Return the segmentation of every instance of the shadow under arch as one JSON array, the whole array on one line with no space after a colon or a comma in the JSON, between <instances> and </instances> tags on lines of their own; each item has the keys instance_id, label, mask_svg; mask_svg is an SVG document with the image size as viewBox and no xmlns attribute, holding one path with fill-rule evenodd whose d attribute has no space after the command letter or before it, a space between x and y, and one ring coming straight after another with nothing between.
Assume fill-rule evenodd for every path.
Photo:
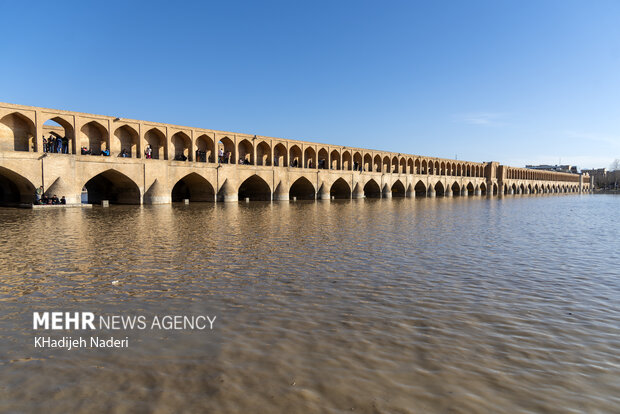
<instances>
[{"instance_id":1,"label":"shadow under arch","mask_svg":"<svg viewBox=\"0 0 620 414\"><path fill-rule=\"evenodd\" d=\"M364 186L363 190L366 198L381 198L381 190L378 184L374 179L370 179Z\"/></svg>"},{"instance_id":2,"label":"shadow under arch","mask_svg":"<svg viewBox=\"0 0 620 414\"><path fill-rule=\"evenodd\" d=\"M330 196L336 199L351 199L351 189L348 183L344 179L338 178L332 185L330 189Z\"/></svg>"},{"instance_id":3,"label":"shadow under arch","mask_svg":"<svg viewBox=\"0 0 620 414\"><path fill-rule=\"evenodd\" d=\"M172 202L182 202L184 199L188 199L192 202L215 202L215 192L213 187L209 181L200 175L193 172L180 179L173 187L171 196Z\"/></svg>"},{"instance_id":4,"label":"shadow under arch","mask_svg":"<svg viewBox=\"0 0 620 414\"><path fill-rule=\"evenodd\" d=\"M86 182L85 187L88 194L87 199L89 204L100 204L102 200L107 200L113 204L141 204L141 196L139 187L131 178L113 169L110 169L96 175Z\"/></svg>"},{"instance_id":5,"label":"shadow under arch","mask_svg":"<svg viewBox=\"0 0 620 414\"><path fill-rule=\"evenodd\" d=\"M420 179L416 184L414 188L415 196L418 197L426 197L427 193L427 189L423 182Z\"/></svg>"},{"instance_id":6,"label":"shadow under arch","mask_svg":"<svg viewBox=\"0 0 620 414\"><path fill-rule=\"evenodd\" d=\"M308 179L304 177L299 177L291 186L289 192L289 200L295 197L299 200L314 200L316 197L316 190L314 186Z\"/></svg>"},{"instance_id":7,"label":"shadow under arch","mask_svg":"<svg viewBox=\"0 0 620 414\"><path fill-rule=\"evenodd\" d=\"M400 180L396 180L392 186L391 188L392 196L393 197L405 197L406 195L404 186Z\"/></svg>"},{"instance_id":8,"label":"shadow under arch","mask_svg":"<svg viewBox=\"0 0 620 414\"><path fill-rule=\"evenodd\" d=\"M10 205L20 203L32 203L34 199L35 186L27 179L19 174L9 169L0 166L0 205Z\"/></svg>"},{"instance_id":9,"label":"shadow under arch","mask_svg":"<svg viewBox=\"0 0 620 414\"><path fill-rule=\"evenodd\" d=\"M241 200L248 198L252 201L271 201L272 194L271 189L266 181L257 175L252 175L243 182L240 186L238 190L238 199Z\"/></svg>"}]
</instances>

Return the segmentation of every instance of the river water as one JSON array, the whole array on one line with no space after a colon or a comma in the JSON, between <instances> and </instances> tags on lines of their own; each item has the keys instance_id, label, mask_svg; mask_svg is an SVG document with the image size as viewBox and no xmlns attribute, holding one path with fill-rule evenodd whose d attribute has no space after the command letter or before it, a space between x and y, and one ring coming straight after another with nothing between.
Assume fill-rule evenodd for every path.
<instances>
[{"instance_id":1,"label":"river water","mask_svg":"<svg viewBox=\"0 0 620 414\"><path fill-rule=\"evenodd\" d=\"M0 307L0 412L310 413L414 413L619 412L620 397L620 197L611 195L538 195L487 199L483 198L363 200L311 202L266 202L40 210L0 209ZM101 315L216 315L213 330L125 330L96 332L103 337L129 338L129 347L120 349L35 349L34 336L92 336L93 331L33 331L33 311L86 311Z\"/></svg>"}]
</instances>

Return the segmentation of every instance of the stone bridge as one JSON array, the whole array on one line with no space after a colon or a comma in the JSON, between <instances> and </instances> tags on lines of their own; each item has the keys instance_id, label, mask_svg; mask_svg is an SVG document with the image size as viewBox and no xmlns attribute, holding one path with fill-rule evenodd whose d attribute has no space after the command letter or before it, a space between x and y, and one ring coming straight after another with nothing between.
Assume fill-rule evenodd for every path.
<instances>
[{"instance_id":1,"label":"stone bridge","mask_svg":"<svg viewBox=\"0 0 620 414\"><path fill-rule=\"evenodd\" d=\"M66 196L68 203L80 203L83 191L87 192L88 203L99 203L104 200L120 204L159 204L185 200L204 201L339 199L374 197L498 196L524 194L588 192L592 189L588 175L550 172L503 166L496 162L470 162L228 132L27 106L0 103L0 204L32 203L35 187L43 186L47 195ZM49 152L43 141L53 135L66 138L65 153ZM219 158L219 150L230 155L228 162ZM148 145L152 150L152 159L144 156ZM100 154L109 148L110 156ZM127 157L119 156L124 149Z\"/></svg>"}]
</instances>

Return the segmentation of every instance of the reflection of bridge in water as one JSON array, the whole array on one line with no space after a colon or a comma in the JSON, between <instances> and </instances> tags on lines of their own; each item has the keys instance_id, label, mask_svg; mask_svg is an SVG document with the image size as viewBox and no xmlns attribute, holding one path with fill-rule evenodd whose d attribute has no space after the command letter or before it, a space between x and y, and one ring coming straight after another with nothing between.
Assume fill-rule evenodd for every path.
<instances>
[{"instance_id":1,"label":"reflection of bridge in water","mask_svg":"<svg viewBox=\"0 0 620 414\"><path fill-rule=\"evenodd\" d=\"M335 199L372 197L501 196L509 194L568 193L590 191L591 185L587 175L539 171L503 166L495 162L481 163L436 158L218 131L11 104L0 104L0 203L31 203L35 188L43 185L46 193L66 196L68 203L80 203L82 189L87 188L89 202L98 203L104 200L121 204L166 203L188 199L192 201L234 201L247 198L252 200ZM43 138L53 134L68 138L68 154L44 153ZM230 163L220 164L218 158L219 149L231 155ZM145 159L144 151L148 144L152 150L153 159ZM108 157L98 155L107 147L112 155ZM79 149L83 147L95 155L82 155ZM125 149L127 158L117 156Z\"/></svg>"}]
</instances>

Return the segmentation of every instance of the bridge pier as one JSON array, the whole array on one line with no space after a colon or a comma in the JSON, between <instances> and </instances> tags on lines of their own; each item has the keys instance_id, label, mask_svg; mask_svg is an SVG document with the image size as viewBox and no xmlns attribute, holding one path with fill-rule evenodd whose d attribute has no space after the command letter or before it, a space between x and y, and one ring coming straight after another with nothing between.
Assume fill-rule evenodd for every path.
<instances>
[{"instance_id":1,"label":"bridge pier","mask_svg":"<svg viewBox=\"0 0 620 414\"><path fill-rule=\"evenodd\" d=\"M436 197L436 192L434 188L430 186L428 192L427 197L432 198Z\"/></svg>"},{"instance_id":2,"label":"bridge pier","mask_svg":"<svg viewBox=\"0 0 620 414\"><path fill-rule=\"evenodd\" d=\"M387 183L386 185L385 183L382 193L382 198L392 198L392 193L390 188Z\"/></svg>"},{"instance_id":3,"label":"bridge pier","mask_svg":"<svg viewBox=\"0 0 620 414\"><path fill-rule=\"evenodd\" d=\"M466 187L463 187L461 191L461 196L466 196L464 197L468 196L468 191Z\"/></svg>"},{"instance_id":4,"label":"bridge pier","mask_svg":"<svg viewBox=\"0 0 620 414\"><path fill-rule=\"evenodd\" d=\"M449 186L444 193L444 197L452 197L453 195L453 193Z\"/></svg>"}]
</instances>

